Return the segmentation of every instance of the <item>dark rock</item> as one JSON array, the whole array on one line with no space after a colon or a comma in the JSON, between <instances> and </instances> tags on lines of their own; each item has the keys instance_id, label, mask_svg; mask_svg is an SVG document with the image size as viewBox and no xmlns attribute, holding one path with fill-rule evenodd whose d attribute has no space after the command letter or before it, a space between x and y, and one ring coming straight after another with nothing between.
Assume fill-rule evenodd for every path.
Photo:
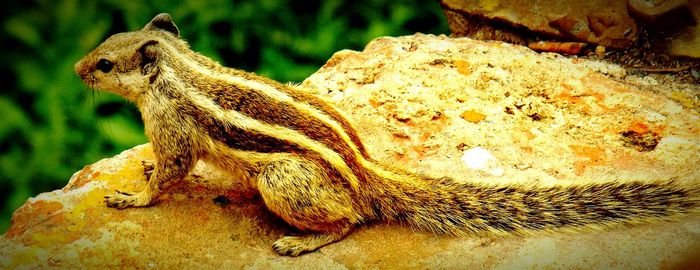
<instances>
[{"instance_id":1,"label":"dark rock","mask_svg":"<svg viewBox=\"0 0 700 270\"><path fill-rule=\"evenodd\" d=\"M572 40L617 48L623 48L629 46L636 41L637 31L637 25L627 12L627 3L623 0L610 1L606 0L578 1L541 0L534 1L512 0L506 0L495 2L471 0L439 0L442 6L453 34L459 36L468 36L474 38L496 39L506 41L531 39L534 35L565 40ZM522 42L513 42L519 44L527 44ZM503 35L507 39L500 39Z\"/></svg>"}]
</instances>

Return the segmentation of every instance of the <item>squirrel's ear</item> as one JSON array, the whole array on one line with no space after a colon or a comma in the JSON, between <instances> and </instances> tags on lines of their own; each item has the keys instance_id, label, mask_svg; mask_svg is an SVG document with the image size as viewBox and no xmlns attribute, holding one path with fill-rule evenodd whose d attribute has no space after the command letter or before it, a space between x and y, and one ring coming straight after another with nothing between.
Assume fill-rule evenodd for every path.
<instances>
[{"instance_id":1,"label":"squirrel's ear","mask_svg":"<svg viewBox=\"0 0 700 270\"><path fill-rule=\"evenodd\" d=\"M158 41L154 40L150 40L145 42L139 47L138 52L140 55L140 61L139 65L140 65L144 74L148 74L153 71L159 59L160 55L160 50L159 46Z\"/></svg>"},{"instance_id":2,"label":"squirrel's ear","mask_svg":"<svg viewBox=\"0 0 700 270\"><path fill-rule=\"evenodd\" d=\"M171 15L167 13L162 13L155 16L142 30L160 30L172 33L174 35L179 38L179 30L173 21Z\"/></svg>"}]
</instances>

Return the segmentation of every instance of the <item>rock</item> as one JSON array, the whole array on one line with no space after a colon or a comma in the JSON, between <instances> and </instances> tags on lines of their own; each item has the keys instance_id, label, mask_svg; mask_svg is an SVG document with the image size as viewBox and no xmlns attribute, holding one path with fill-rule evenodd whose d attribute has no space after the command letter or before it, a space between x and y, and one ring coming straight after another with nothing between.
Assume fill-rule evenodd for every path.
<instances>
[{"instance_id":1,"label":"rock","mask_svg":"<svg viewBox=\"0 0 700 270\"><path fill-rule=\"evenodd\" d=\"M700 21L700 1L691 1L689 5L694 17L695 25L681 27L677 27L676 32L672 33L670 39L670 45L668 50L671 55L680 56L691 57L696 59L700 59L700 25L696 22Z\"/></svg>"},{"instance_id":2,"label":"rock","mask_svg":"<svg viewBox=\"0 0 700 270\"><path fill-rule=\"evenodd\" d=\"M537 35L564 40L572 40L617 48L624 48L630 46L637 38L637 25L627 12L627 1L620 0L610 1L606 0L576 1L543 0L533 1L512 0L490 1L463 0L439 0L445 12L452 33L458 36L468 36L481 39L495 39L520 44L527 44L524 40L531 39L533 35Z\"/></svg>"},{"instance_id":3,"label":"rock","mask_svg":"<svg viewBox=\"0 0 700 270\"><path fill-rule=\"evenodd\" d=\"M693 14L689 0L629 0L628 5L630 13L636 18L648 24L653 24L657 27L661 25L667 26L671 25L675 26L682 25L694 25L697 23L697 19Z\"/></svg>"},{"instance_id":4,"label":"rock","mask_svg":"<svg viewBox=\"0 0 700 270\"><path fill-rule=\"evenodd\" d=\"M544 53L540 55L523 46L417 34L398 38L379 38L368 44L363 52L339 51L316 73L303 82L304 86L336 103L356 125L371 154L378 159L429 174L451 176L461 180L506 183L535 183L544 185L612 180L627 181L675 177L680 181L700 181L700 126L700 105L690 102L680 102L678 93L697 94L698 85L662 84L652 78L629 75L619 66ZM146 184L141 161L154 158L149 145L141 145L77 171L65 188L33 197L14 213L10 228L0 239L0 268L66 268L154 268L165 269L298 268L337 269L353 268L526 269L608 269L690 268L700 266L700 214L689 215L680 220L577 234L538 234L500 238L474 237L460 238L415 231L397 224L376 224L364 226L344 240L298 258L280 257L270 247L275 238L294 231L265 210L259 198L246 191L231 178L200 162L193 175L153 207L119 210L106 208L102 199L116 190L138 191ZM488 159L498 165L499 173L469 168L462 159L464 152L478 147L489 153ZM640 146L625 138L624 133L651 134L658 141L652 149L640 151ZM469 121L459 116L468 109L487 116L481 121Z\"/></svg>"},{"instance_id":5,"label":"rock","mask_svg":"<svg viewBox=\"0 0 700 270\"><path fill-rule=\"evenodd\" d=\"M518 31L516 27L511 27L508 25L499 25L491 23L481 17L464 12L452 10L448 7L442 9L445 15L450 29L453 36L458 37L468 37L481 40L496 40L508 42L516 44L528 44L527 37L523 37L523 33Z\"/></svg>"},{"instance_id":6,"label":"rock","mask_svg":"<svg viewBox=\"0 0 700 270\"><path fill-rule=\"evenodd\" d=\"M685 27L672 39L670 43L669 52L671 55L680 56L691 57L696 59L700 59L700 26L696 26L694 27Z\"/></svg>"},{"instance_id":7,"label":"rock","mask_svg":"<svg viewBox=\"0 0 700 270\"><path fill-rule=\"evenodd\" d=\"M563 54L574 55L579 54L586 44L578 42L559 42L543 41L539 41L528 44L528 48L541 52L557 52Z\"/></svg>"}]
</instances>

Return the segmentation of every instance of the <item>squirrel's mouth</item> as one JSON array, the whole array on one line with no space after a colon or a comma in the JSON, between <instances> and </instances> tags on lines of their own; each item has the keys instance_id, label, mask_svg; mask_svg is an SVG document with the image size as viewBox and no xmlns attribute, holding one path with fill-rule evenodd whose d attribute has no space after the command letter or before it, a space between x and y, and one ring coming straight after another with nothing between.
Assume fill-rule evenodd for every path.
<instances>
[{"instance_id":1,"label":"squirrel's mouth","mask_svg":"<svg viewBox=\"0 0 700 270\"><path fill-rule=\"evenodd\" d=\"M91 73L88 69L86 69L84 63L83 65L84 59L79 60L74 66L74 70L76 74L80 77L82 81L84 81L87 85L91 87L96 83L96 79Z\"/></svg>"},{"instance_id":2,"label":"squirrel's mouth","mask_svg":"<svg viewBox=\"0 0 700 270\"><path fill-rule=\"evenodd\" d=\"M82 81L90 88L95 89L95 85L97 84L97 80L93 74L92 73L89 73L85 74L78 74Z\"/></svg>"},{"instance_id":3,"label":"squirrel's mouth","mask_svg":"<svg viewBox=\"0 0 700 270\"><path fill-rule=\"evenodd\" d=\"M95 89L98 82L97 78L94 76L93 71L89 69L85 63L85 58L83 58L74 65L74 71L87 86L92 89Z\"/></svg>"}]
</instances>

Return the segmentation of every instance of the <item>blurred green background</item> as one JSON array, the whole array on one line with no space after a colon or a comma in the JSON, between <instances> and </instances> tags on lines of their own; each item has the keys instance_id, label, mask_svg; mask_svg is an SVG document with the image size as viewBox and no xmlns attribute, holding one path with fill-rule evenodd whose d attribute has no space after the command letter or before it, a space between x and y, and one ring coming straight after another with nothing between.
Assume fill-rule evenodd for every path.
<instances>
[{"instance_id":1,"label":"blurred green background","mask_svg":"<svg viewBox=\"0 0 700 270\"><path fill-rule=\"evenodd\" d=\"M147 141L144 135L139 113L133 105L114 95L97 92L86 87L73 72L73 64L111 34L140 29L157 13L169 12L192 48L228 66L256 72L280 81L299 82L314 72L335 52L342 49L362 50L365 44L376 37L407 35L417 32L439 34L449 34L448 28L437 1L383 0L353 1L328 0L324 1L251 0L247 1L160 1L152 3L120 0L102 1L55 0L35 0L0 4L1 37L0 64L1 87L0 99L0 232L6 232L12 212L31 196L63 187L72 174L85 166Z\"/></svg>"}]
</instances>

